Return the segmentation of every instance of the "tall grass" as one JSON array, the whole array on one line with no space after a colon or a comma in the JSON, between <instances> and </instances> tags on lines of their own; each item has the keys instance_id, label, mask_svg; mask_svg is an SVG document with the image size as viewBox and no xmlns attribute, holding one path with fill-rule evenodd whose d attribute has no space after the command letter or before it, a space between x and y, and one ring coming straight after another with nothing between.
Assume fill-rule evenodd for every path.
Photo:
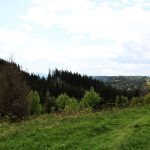
<instances>
[{"instance_id":1,"label":"tall grass","mask_svg":"<svg viewBox=\"0 0 150 150\"><path fill-rule=\"evenodd\" d=\"M129 108L121 110L113 110L93 113L89 113L65 114L60 114L42 115L38 117L32 118L27 121L23 121L19 123L10 123L4 121L0 123L0 150L55 150L102 150L149 150L150 146L150 106L144 106L146 107L133 108Z\"/></svg>"}]
</instances>

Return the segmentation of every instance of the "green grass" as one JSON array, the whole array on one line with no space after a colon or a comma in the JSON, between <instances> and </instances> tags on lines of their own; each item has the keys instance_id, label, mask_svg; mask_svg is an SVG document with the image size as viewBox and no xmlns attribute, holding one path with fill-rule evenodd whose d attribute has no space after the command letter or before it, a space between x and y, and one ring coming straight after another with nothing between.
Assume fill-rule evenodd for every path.
<instances>
[{"instance_id":1,"label":"green grass","mask_svg":"<svg viewBox=\"0 0 150 150\"><path fill-rule=\"evenodd\" d=\"M135 108L130 108L122 110L116 110L112 111L100 112L88 114L80 114L72 116L58 115L55 114L51 115L44 115L24 122L11 124L6 122L0 123L0 150L150 150L150 106Z\"/></svg>"}]
</instances>

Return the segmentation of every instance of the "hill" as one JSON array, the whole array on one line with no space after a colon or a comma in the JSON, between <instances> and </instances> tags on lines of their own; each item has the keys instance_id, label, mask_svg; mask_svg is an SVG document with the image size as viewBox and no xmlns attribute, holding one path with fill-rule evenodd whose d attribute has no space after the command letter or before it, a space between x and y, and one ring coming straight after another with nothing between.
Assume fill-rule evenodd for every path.
<instances>
[{"instance_id":1,"label":"hill","mask_svg":"<svg viewBox=\"0 0 150 150\"><path fill-rule=\"evenodd\" d=\"M59 70L57 69L53 70L49 70L49 72L47 78L43 77L42 78L40 73L39 75L32 73L34 74L30 74L27 72L23 71L19 65L12 61L6 61L2 59L0 59L0 67L8 66L10 65L14 65L18 70L22 72L23 75L26 82L30 89L35 90L39 93L41 105L45 102L46 97L46 93L49 92L51 96L56 97L58 97L60 94L65 93L71 97L75 97L79 101L83 96L86 90L88 90L92 87L94 88L97 93L99 93L104 100L103 103L105 104L110 103L114 103L114 101L117 95L122 95L126 96L130 98L134 96L138 96L139 94L133 90L129 93L124 90L118 90L109 85L105 85L104 83L86 75L82 75L78 73L74 73L70 71L64 70ZM0 76L2 74L1 70L0 72Z\"/></svg>"},{"instance_id":2,"label":"hill","mask_svg":"<svg viewBox=\"0 0 150 150\"><path fill-rule=\"evenodd\" d=\"M145 76L95 76L92 78L99 80L99 81L103 81L106 85L110 85L115 88L118 89L122 90L125 89L129 91L135 89L141 90L139 91L142 92L142 89L143 91L145 85L146 85L147 80L149 80L149 77Z\"/></svg>"},{"instance_id":3,"label":"hill","mask_svg":"<svg viewBox=\"0 0 150 150\"><path fill-rule=\"evenodd\" d=\"M116 110L106 111L94 113L73 115L65 115L59 114L43 115L30 119L32 120L12 124L5 122L0 123L0 150L30 150L28 149L37 150L80 150L78 149L87 150L98 150L102 149L113 150L125 150L129 149L136 150L148 150L150 146L150 105L145 107L133 108L129 108L121 110Z\"/></svg>"}]
</instances>

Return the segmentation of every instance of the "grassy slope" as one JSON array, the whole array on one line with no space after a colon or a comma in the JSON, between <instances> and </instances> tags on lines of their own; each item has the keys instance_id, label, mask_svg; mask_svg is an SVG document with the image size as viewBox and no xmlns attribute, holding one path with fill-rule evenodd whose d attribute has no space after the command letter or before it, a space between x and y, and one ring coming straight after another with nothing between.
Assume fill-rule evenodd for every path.
<instances>
[{"instance_id":1,"label":"grassy slope","mask_svg":"<svg viewBox=\"0 0 150 150\"><path fill-rule=\"evenodd\" d=\"M121 110L102 112L95 113L83 115L71 116L50 115L48 116L44 115L34 119L20 123L13 124L5 123L0 123L0 150L9 150L13 149L18 150L64 150L103 150L120 150L149 150L150 146L150 106L145 107Z\"/></svg>"}]
</instances>

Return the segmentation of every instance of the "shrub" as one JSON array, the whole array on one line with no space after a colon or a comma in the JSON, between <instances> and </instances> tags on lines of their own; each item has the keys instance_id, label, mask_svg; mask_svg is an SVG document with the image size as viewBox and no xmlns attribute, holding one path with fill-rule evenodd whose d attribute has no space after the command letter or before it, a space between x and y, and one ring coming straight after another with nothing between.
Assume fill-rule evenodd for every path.
<instances>
[{"instance_id":1,"label":"shrub","mask_svg":"<svg viewBox=\"0 0 150 150\"><path fill-rule=\"evenodd\" d=\"M74 98L70 98L68 102L65 107L64 111L67 112L78 112L79 110L79 105L76 99Z\"/></svg>"},{"instance_id":2,"label":"shrub","mask_svg":"<svg viewBox=\"0 0 150 150\"><path fill-rule=\"evenodd\" d=\"M140 106L144 104L144 97L132 97L130 104L130 106Z\"/></svg>"},{"instance_id":3,"label":"shrub","mask_svg":"<svg viewBox=\"0 0 150 150\"><path fill-rule=\"evenodd\" d=\"M129 102L128 97L120 96L122 97L117 96L115 100L115 106L118 107L122 108L125 107L129 106Z\"/></svg>"},{"instance_id":4,"label":"shrub","mask_svg":"<svg viewBox=\"0 0 150 150\"><path fill-rule=\"evenodd\" d=\"M72 97L71 99L66 93L63 94L59 95L57 99L56 98L57 109L58 111L73 112L78 112L79 110L79 105L76 99Z\"/></svg>"},{"instance_id":5,"label":"shrub","mask_svg":"<svg viewBox=\"0 0 150 150\"><path fill-rule=\"evenodd\" d=\"M138 97L132 97L131 101L130 102L130 106L133 106L131 107L135 106L138 100Z\"/></svg>"},{"instance_id":6,"label":"shrub","mask_svg":"<svg viewBox=\"0 0 150 150\"><path fill-rule=\"evenodd\" d=\"M95 92L93 88L91 88L90 91L86 91L84 95L84 96L80 102L79 104L75 98L70 98L66 93L59 95L57 99L56 98L57 109L58 111L62 111L64 110L66 112L74 112L86 110L86 109L91 111L93 109L98 105L101 99L101 98L98 93Z\"/></svg>"},{"instance_id":7,"label":"shrub","mask_svg":"<svg viewBox=\"0 0 150 150\"><path fill-rule=\"evenodd\" d=\"M115 106L118 107L122 108L125 107L129 106L129 102L128 97L120 96L122 97L117 96L115 100Z\"/></svg>"},{"instance_id":8,"label":"shrub","mask_svg":"<svg viewBox=\"0 0 150 150\"><path fill-rule=\"evenodd\" d=\"M128 97L121 96L121 107L126 107L130 104L129 103Z\"/></svg>"},{"instance_id":9,"label":"shrub","mask_svg":"<svg viewBox=\"0 0 150 150\"><path fill-rule=\"evenodd\" d=\"M82 108L89 107L94 108L98 105L101 100L101 98L99 94L95 92L93 88L91 88L90 91L86 91L83 98L82 99L80 103L80 108Z\"/></svg>"},{"instance_id":10,"label":"shrub","mask_svg":"<svg viewBox=\"0 0 150 150\"><path fill-rule=\"evenodd\" d=\"M42 107L40 103L40 98L38 92L36 91L31 90L28 95L28 98L30 102L30 114L32 115L36 114L40 114L42 111Z\"/></svg>"},{"instance_id":11,"label":"shrub","mask_svg":"<svg viewBox=\"0 0 150 150\"><path fill-rule=\"evenodd\" d=\"M145 95L144 98L144 104L150 104L150 93L149 93Z\"/></svg>"},{"instance_id":12,"label":"shrub","mask_svg":"<svg viewBox=\"0 0 150 150\"><path fill-rule=\"evenodd\" d=\"M57 99L56 98L56 103L58 111L60 111L64 110L66 105L69 104L70 99L68 95L65 93L60 95L59 95Z\"/></svg>"},{"instance_id":13,"label":"shrub","mask_svg":"<svg viewBox=\"0 0 150 150\"><path fill-rule=\"evenodd\" d=\"M19 68L18 68L12 63L9 64L5 66L0 66L0 115L1 117L8 116L12 121L16 121L21 119L26 116L29 115L29 102L27 98L27 93L28 95L29 90L23 78L23 75Z\"/></svg>"},{"instance_id":14,"label":"shrub","mask_svg":"<svg viewBox=\"0 0 150 150\"><path fill-rule=\"evenodd\" d=\"M150 104L150 93L146 94L145 96L141 97L132 97L130 104L130 106L139 106L147 104Z\"/></svg>"}]
</instances>

